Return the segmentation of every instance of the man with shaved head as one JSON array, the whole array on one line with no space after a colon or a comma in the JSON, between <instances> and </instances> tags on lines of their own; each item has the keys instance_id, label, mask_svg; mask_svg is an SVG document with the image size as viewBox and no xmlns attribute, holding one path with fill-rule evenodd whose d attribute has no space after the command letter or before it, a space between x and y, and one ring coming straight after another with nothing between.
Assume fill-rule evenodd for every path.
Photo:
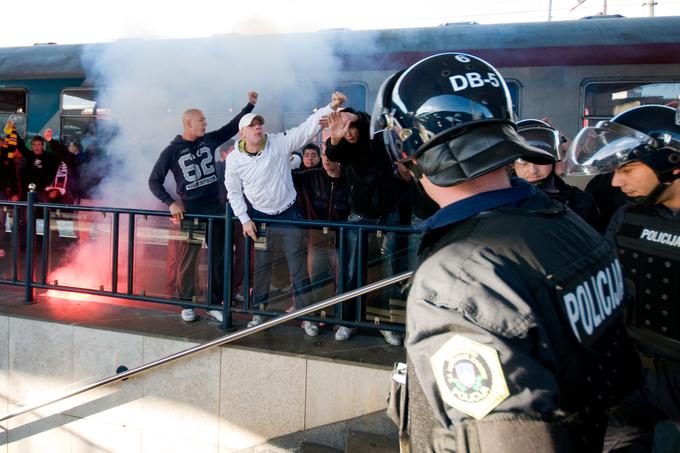
<instances>
[{"instance_id":1,"label":"man with shaved head","mask_svg":"<svg viewBox=\"0 0 680 453\"><path fill-rule=\"evenodd\" d=\"M149 177L149 186L151 191L159 200L167 205L173 220L183 220L185 212L191 214L224 214L224 204L220 202L220 180L215 169L215 152L218 147L237 133L239 122L243 116L251 112L256 104L258 96L257 92L248 92L249 103L231 121L218 130L206 133L207 122L204 113L198 109L187 109L182 116L183 133L175 138L161 153ZM177 294L183 299L191 299L195 294L195 277L200 244L192 241L190 228L189 240L182 242L177 258ZM224 222L214 222L213 243L210 251L212 258L212 284L211 305L216 305L207 312L217 320L222 321L222 313L218 306L222 303L224 247ZM175 182L178 199L174 199L163 186L168 171L172 172ZM195 321L196 315L193 308L185 307L182 311L182 319L188 322Z\"/></svg>"}]
</instances>

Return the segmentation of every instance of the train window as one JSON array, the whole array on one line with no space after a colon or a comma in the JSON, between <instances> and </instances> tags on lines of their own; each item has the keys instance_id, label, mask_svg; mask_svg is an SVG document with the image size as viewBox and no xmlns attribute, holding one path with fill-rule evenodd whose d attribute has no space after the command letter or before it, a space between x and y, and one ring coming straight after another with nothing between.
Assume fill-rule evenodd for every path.
<instances>
[{"instance_id":1,"label":"train window","mask_svg":"<svg viewBox=\"0 0 680 453\"><path fill-rule=\"evenodd\" d=\"M27 112L27 92L23 89L0 89L0 122L3 126L11 114L15 113L18 109L22 109L23 112ZM25 137L26 135L26 123L22 122L24 130L19 130L19 134ZM16 128L20 128L19 123Z\"/></svg>"},{"instance_id":2,"label":"train window","mask_svg":"<svg viewBox=\"0 0 680 453\"><path fill-rule=\"evenodd\" d=\"M63 91L61 100L62 106L62 115L108 115L109 111L107 108L101 106L99 102L96 98L97 94L96 90L92 89L87 89L80 88L76 89L68 89Z\"/></svg>"},{"instance_id":3,"label":"train window","mask_svg":"<svg viewBox=\"0 0 680 453\"><path fill-rule=\"evenodd\" d=\"M61 139L66 142L72 140L77 140L82 142L84 146L95 140L95 132L97 127L97 123L101 123L109 117L109 110L100 106L96 98L97 94L96 90L85 88L76 88L72 89L67 89L62 92L61 103Z\"/></svg>"},{"instance_id":4,"label":"train window","mask_svg":"<svg viewBox=\"0 0 680 453\"><path fill-rule=\"evenodd\" d=\"M630 82L591 82L586 84L584 88L584 99L581 121L582 126L593 125L599 121L609 119L617 114L636 106L654 104L669 105L677 107L680 97L680 82L670 81L632 81Z\"/></svg>"},{"instance_id":5,"label":"train window","mask_svg":"<svg viewBox=\"0 0 680 453\"><path fill-rule=\"evenodd\" d=\"M315 108L327 105L330 100L330 96L333 91L340 91L344 93L348 99L345 107L351 107L360 111L367 111L367 85L362 82L320 82L311 84L309 89L305 89L303 97L300 92L294 91L286 94L283 107L285 112L305 112L308 114Z\"/></svg>"},{"instance_id":6,"label":"train window","mask_svg":"<svg viewBox=\"0 0 680 453\"><path fill-rule=\"evenodd\" d=\"M330 94L334 91L340 91L344 93L348 99L344 107L351 107L359 111L367 111L367 85L362 82L324 82L320 83L313 83L310 90L305 90L305 96L301 96L299 92L295 92L287 93L284 99L283 112L284 110L284 130L298 125L302 121L316 108L327 105L330 100Z\"/></svg>"},{"instance_id":7,"label":"train window","mask_svg":"<svg viewBox=\"0 0 680 453\"><path fill-rule=\"evenodd\" d=\"M511 99L513 112L516 118L521 118L520 113L520 98L521 84L519 81L510 79L505 79Z\"/></svg>"}]
</instances>

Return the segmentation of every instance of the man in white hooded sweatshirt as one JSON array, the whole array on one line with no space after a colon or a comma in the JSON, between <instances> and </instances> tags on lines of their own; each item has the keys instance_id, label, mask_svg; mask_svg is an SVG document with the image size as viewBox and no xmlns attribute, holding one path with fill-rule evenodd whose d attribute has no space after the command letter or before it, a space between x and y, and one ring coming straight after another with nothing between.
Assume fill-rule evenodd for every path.
<instances>
[{"instance_id":1,"label":"man in white hooded sweatshirt","mask_svg":"<svg viewBox=\"0 0 680 453\"><path fill-rule=\"evenodd\" d=\"M297 220L302 218L295 202L297 195L292 180L290 166L290 154L304 145L321 130L320 120L342 106L346 100L345 94L334 91L330 105L317 110L298 126L284 132L275 134L264 134L264 117L252 113L244 115L239 123L239 139L235 152L230 153L225 163L225 184L232 209L243 225L243 234L257 240L257 228L251 218ZM286 257L294 292L294 302L296 309L311 304L311 290L306 268L304 229L287 226L273 226L268 229L267 243L274 244L276 235ZM263 305L268 298L271 271L272 251L256 249L253 292L253 306ZM317 336L319 331L317 323L304 321L303 326L307 336ZM254 315L249 327L259 324L265 319L260 315ZM245 198L250 202L250 213Z\"/></svg>"}]
</instances>

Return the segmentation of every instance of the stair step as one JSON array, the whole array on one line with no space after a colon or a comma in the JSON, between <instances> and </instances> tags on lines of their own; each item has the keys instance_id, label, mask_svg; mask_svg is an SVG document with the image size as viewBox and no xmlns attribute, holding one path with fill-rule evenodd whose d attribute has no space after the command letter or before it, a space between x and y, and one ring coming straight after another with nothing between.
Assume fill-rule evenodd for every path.
<instances>
[{"instance_id":1,"label":"stair step","mask_svg":"<svg viewBox=\"0 0 680 453\"><path fill-rule=\"evenodd\" d=\"M302 442L298 453L342 453L342 450L341 450L324 445L311 442Z\"/></svg>"},{"instance_id":2,"label":"stair step","mask_svg":"<svg viewBox=\"0 0 680 453\"><path fill-rule=\"evenodd\" d=\"M389 437L384 435L352 430L348 430L345 452L348 453L399 453L399 442L397 438Z\"/></svg>"}]
</instances>

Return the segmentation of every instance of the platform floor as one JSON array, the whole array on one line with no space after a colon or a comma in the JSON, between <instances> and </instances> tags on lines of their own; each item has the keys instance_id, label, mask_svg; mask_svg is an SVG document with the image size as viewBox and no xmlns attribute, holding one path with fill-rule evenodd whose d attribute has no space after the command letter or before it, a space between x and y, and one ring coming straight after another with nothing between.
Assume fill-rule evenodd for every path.
<instances>
[{"instance_id":1,"label":"platform floor","mask_svg":"<svg viewBox=\"0 0 680 453\"><path fill-rule=\"evenodd\" d=\"M0 314L72 325L202 343L225 335L218 323L203 310L197 310L198 320L191 323L183 322L179 315L181 308L170 305L141 302L115 298L81 295L82 301L56 297L49 297L39 291L33 304L23 304L24 288L0 284ZM322 327L319 337L310 337L304 334L299 322L291 322L253 335L230 344L238 347L302 357L307 357L338 362L361 363L382 368L392 368L394 362L405 361L405 348L387 345L379 333L360 331L347 341L335 341L333 326L329 325ZM236 330L245 328L249 318L238 314L233 319Z\"/></svg>"}]
</instances>

